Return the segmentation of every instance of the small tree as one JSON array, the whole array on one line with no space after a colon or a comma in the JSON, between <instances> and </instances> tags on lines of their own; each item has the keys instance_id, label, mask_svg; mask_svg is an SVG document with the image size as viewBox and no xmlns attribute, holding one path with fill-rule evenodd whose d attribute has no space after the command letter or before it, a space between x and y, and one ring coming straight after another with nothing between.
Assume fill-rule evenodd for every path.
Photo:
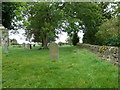
<instances>
[{"instance_id":1,"label":"small tree","mask_svg":"<svg viewBox=\"0 0 120 90\"><path fill-rule=\"evenodd\" d=\"M78 37L77 33L74 33L72 40L72 43L75 47L79 41L79 37Z\"/></svg>"},{"instance_id":2,"label":"small tree","mask_svg":"<svg viewBox=\"0 0 120 90\"><path fill-rule=\"evenodd\" d=\"M12 39L11 41L11 45L17 45L18 44L16 39Z\"/></svg>"}]
</instances>

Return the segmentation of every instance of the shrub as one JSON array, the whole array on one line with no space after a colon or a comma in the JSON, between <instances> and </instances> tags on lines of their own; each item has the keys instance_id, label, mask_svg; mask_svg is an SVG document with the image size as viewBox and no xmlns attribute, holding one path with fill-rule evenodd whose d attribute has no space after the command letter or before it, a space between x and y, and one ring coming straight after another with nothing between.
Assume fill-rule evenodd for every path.
<instances>
[{"instance_id":1,"label":"shrub","mask_svg":"<svg viewBox=\"0 0 120 90\"><path fill-rule=\"evenodd\" d=\"M113 18L109 20L108 20L101 25L98 32L96 33L96 37L98 40L100 45L105 45L116 46L120 46L119 31L118 31L120 27L119 26L118 17L114 18Z\"/></svg>"},{"instance_id":2,"label":"shrub","mask_svg":"<svg viewBox=\"0 0 120 90\"><path fill-rule=\"evenodd\" d=\"M72 43L75 47L79 41L79 38L76 32L73 36L72 41Z\"/></svg>"}]
</instances>

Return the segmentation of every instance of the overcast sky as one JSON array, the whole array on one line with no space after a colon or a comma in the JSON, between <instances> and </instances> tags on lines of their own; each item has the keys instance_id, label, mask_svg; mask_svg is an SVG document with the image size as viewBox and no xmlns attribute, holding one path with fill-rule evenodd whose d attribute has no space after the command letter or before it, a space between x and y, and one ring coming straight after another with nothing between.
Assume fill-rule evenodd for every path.
<instances>
[{"instance_id":1,"label":"overcast sky","mask_svg":"<svg viewBox=\"0 0 120 90\"><path fill-rule=\"evenodd\" d=\"M26 38L24 34L26 32L23 30L18 30L19 33L14 34L10 32L13 32L11 31L13 30L9 31L9 38L12 39L16 39L19 44L25 43L29 43L30 42L26 41ZM60 38L56 39L56 42L55 40L56 43L61 42L65 43L68 37L67 33L65 32L60 33L62 34L58 34L58 37ZM78 34L78 35L80 38L80 43L82 43L83 35L83 33L81 29L79 33Z\"/></svg>"}]
</instances>

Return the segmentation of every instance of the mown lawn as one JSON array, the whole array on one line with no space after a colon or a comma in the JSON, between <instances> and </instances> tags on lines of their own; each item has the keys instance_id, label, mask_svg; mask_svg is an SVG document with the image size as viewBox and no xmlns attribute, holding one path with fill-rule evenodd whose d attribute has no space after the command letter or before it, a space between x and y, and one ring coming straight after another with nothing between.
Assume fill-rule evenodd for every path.
<instances>
[{"instance_id":1,"label":"mown lawn","mask_svg":"<svg viewBox=\"0 0 120 90\"><path fill-rule=\"evenodd\" d=\"M82 49L78 49L77 47L69 46L59 47L60 53L60 59L58 60L50 60L49 57L49 51L48 49L42 50L37 50L37 48L36 47L31 50L24 50L21 48L10 48L10 52L8 56L7 57L4 53L3 56L3 62L2 67L3 71L2 74L3 78L2 85L3 88L117 88L118 86L118 68L110 63L106 61L101 60L95 55L89 51Z\"/></svg>"}]
</instances>

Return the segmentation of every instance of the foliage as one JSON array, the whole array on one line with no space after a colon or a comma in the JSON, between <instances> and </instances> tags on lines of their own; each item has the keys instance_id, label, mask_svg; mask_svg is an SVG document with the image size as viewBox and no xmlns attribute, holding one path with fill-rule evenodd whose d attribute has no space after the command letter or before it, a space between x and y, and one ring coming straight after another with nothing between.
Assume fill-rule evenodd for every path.
<instances>
[{"instance_id":1,"label":"foliage","mask_svg":"<svg viewBox=\"0 0 120 90\"><path fill-rule=\"evenodd\" d=\"M2 22L2 16L1 18L2 15L1 11L2 13L2 3L0 1L0 25Z\"/></svg>"},{"instance_id":2,"label":"foliage","mask_svg":"<svg viewBox=\"0 0 120 90\"><path fill-rule=\"evenodd\" d=\"M19 5L19 3L15 2L14 3L10 2L3 2L2 5L2 23L5 28L10 29L15 29L13 28L17 25L13 22L13 20L16 15L16 13L14 12L17 8Z\"/></svg>"},{"instance_id":3,"label":"foliage","mask_svg":"<svg viewBox=\"0 0 120 90\"><path fill-rule=\"evenodd\" d=\"M48 47L47 46L47 43L54 39L56 37L56 33L58 33L58 31L56 30L59 24L62 17L63 13L61 10L56 8L55 5L57 4L53 3L48 3L41 2L37 3L33 3L33 5L32 5L30 10L29 11L30 17L29 15L28 20L30 24L28 25L28 29L30 29L30 33L33 34L35 39L33 40L37 42L40 41L42 42L44 48Z\"/></svg>"},{"instance_id":4,"label":"foliage","mask_svg":"<svg viewBox=\"0 0 120 90\"><path fill-rule=\"evenodd\" d=\"M110 12L108 10L110 9L107 9L109 4L111 3L109 2L102 2L98 4L100 6L102 13L103 19L110 19L112 16Z\"/></svg>"},{"instance_id":5,"label":"foliage","mask_svg":"<svg viewBox=\"0 0 120 90\"><path fill-rule=\"evenodd\" d=\"M108 20L105 22L100 26L100 30L96 33L96 37L98 38L100 46L101 45L108 45L119 46L120 44L119 33L118 29L119 31L120 25L119 27L118 17L114 18L113 18L109 20Z\"/></svg>"},{"instance_id":6,"label":"foliage","mask_svg":"<svg viewBox=\"0 0 120 90\"><path fill-rule=\"evenodd\" d=\"M68 36L69 36L68 41L69 43L74 45L74 46L79 42L79 38L77 34L78 34L79 30L83 29L81 28L82 26L82 21L78 20L80 19L68 17L68 19L66 16L66 21L68 22L64 22L65 26L63 27L65 32L67 32ZM77 24L76 25L76 23L77 23Z\"/></svg>"},{"instance_id":7,"label":"foliage","mask_svg":"<svg viewBox=\"0 0 120 90\"><path fill-rule=\"evenodd\" d=\"M79 38L77 34L78 33L74 33L72 40L72 43L75 47L77 44L78 42L79 44Z\"/></svg>"},{"instance_id":8,"label":"foliage","mask_svg":"<svg viewBox=\"0 0 120 90\"><path fill-rule=\"evenodd\" d=\"M9 56L6 57L4 53L2 57L3 58L2 67L2 87L5 88L118 88L118 67L117 67L106 61L102 60L101 60L92 53L88 51L83 49L79 49L75 47L65 46L64 47L60 47L60 59L58 60L49 60L49 50L45 49L37 51L39 50L36 49L40 47L36 47L31 50L24 50L19 48L11 47L9 48L10 50ZM17 55L16 53L17 51Z\"/></svg>"},{"instance_id":9,"label":"foliage","mask_svg":"<svg viewBox=\"0 0 120 90\"><path fill-rule=\"evenodd\" d=\"M47 43L51 41L54 41L57 36L57 34L61 32L62 31L64 31L68 33L69 37L73 37L74 33L78 33L80 29L81 30L84 30L84 35L83 42L86 43L95 44L99 44L99 42L95 35L98 31L101 24L108 19L109 19L116 16L118 13L118 8L115 6L120 4L116 3L108 2L97 2L99 3L93 2L88 2L80 3L82 2L77 3L73 2L36 2L21 2L17 3L17 2L12 3L6 2L4 3L3 4L3 20L4 26L10 29L12 29L14 25L14 27L24 28L26 31L26 35L29 40L30 40L31 37L34 36L34 41L37 42L42 42L43 46L46 47L47 47ZM112 8L111 10L108 8L109 6ZM18 26L18 22L20 22L19 24ZM16 21L17 23L17 24L15 23Z\"/></svg>"},{"instance_id":10,"label":"foliage","mask_svg":"<svg viewBox=\"0 0 120 90\"><path fill-rule=\"evenodd\" d=\"M27 13L29 17L27 24L23 24L28 26L27 31L28 34L34 34L35 41L40 42L40 40L43 44L43 38L51 39L54 40L55 35L59 33L63 30L68 33L69 36L72 37L73 37L74 33L78 33L79 31L79 30L83 29L85 33L84 40L85 43L95 43L95 33L96 33L98 29L97 27L100 25L101 21L101 15L100 8L94 3L77 3L71 2L73 3L68 2L60 3L45 3L39 2L41 3L29 3L30 8L26 11L25 9L24 13L28 12ZM46 20L48 21L45 21ZM79 24L76 24L77 23ZM64 24L66 25L63 25Z\"/></svg>"},{"instance_id":11,"label":"foliage","mask_svg":"<svg viewBox=\"0 0 120 90\"><path fill-rule=\"evenodd\" d=\"M84 43L89 43L94 44L96 40L95 35L95 34L98 30L98 26L100 26L102 20L101 9L97 4L93 3L85 2L86 3L82 3L78 2L80 3L70 2L65 2L67 3L63 3L63 7L62 9L64 10L65 14L66 20L70 18L70 21L71 22L67 22L72 24L70 24L70 27L73 29L68 28L67 32L70 33L74 32L75 30L75 32L80 30L84 30L84 34L85 32L84 36L83 41L84 39ZM78 22L80 27L79 28L75 27L75 24L73 24L76 22ZM73 22L74 21L75 22L73 23L70 23ZM76 21L73 20L78 20Z\"/></svg>"},{"instance_id":12,"label":"foliage","mask_svg":"<svg viewBox=\"0 0 120 90\"><path fill-rule=\"evenodd\" d=\"M68 43L71 45L72 45L72 37L68 37L66 41Z\"/></svg>"},{"instance_id":13,"label":"foliage","mask_svg":"<svg viewBox=\"0 0 120 90\"><path fill-rule=\"evenodd\" d=\"M18 44L16 39L12 39L11 41L10 39L11 45L17 45Z\"/></svg>"},{"instance_id":14,"label":"foliage","mask_svg":"<svg viewBox=\"0 0 120 90\"><path fill-rule=\"evenodd\" d=\"M92 44L96 44L96 40L95 35L98 30L98 26L100 26L102 19L100 18L102 18L100 10L102 9L100 8L94 3L89 3L87 4L86 2L83 8L84 12L81 10L81 12L78 12L80 13L76 16L79 18L81 18L84 23L85 27L84 32L83 42L86 43Z\"/></svg>"},{"instance_id":15,"label":"foliage","mask_svg":"<svg viewBox=\"0 0 120 90\"><path fill-rule=\"evenodd\" d=\"M120 47L120 36L114 36L110 38L109 38L107 42L106 41L106 45L112 46L116 46Z\"/></svg>"}]
</instances>

